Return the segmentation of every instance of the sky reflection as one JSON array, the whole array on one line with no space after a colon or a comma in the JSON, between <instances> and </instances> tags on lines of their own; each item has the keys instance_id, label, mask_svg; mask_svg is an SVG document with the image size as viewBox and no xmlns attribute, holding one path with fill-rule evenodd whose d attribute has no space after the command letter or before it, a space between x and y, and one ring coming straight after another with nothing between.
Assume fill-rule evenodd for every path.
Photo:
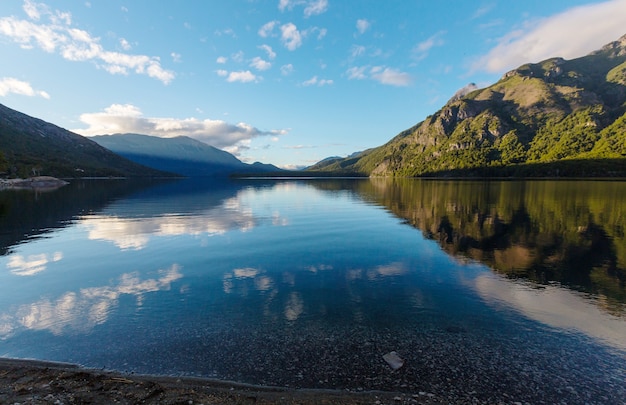
<instances>
[{"instance_id":1,"label":"sky reflection","mask_svg":"<svg viewBox=\"0 0 626 405\"><path fill-rule=\"evenodd\" d=\"M555 285L542 286L538 288L529 284L511 280L495 274L484 273L474 280L474 289L486 302L495 307L502 307L511 308L530 318L550 327L560 330L583 334L619 349L626 351L626 318L612 315L598 307L597 303L582 293L577 292Z\"/></svg>"},{"instance_id":2,"label":"sky reflection","mask_svg":"<svg viewBox=\"0 0 626 405\"><path fill-rule=\"evenodd\" d=\"M13 313L5 313L0 315L0 338L6 338L22 329L35 330L45 330L55 335L62 335L68 333L88 333L97 325L105 323L108 319L111 312L118 304L121 297L127 295L135 297L137 306L141 306L143 295L146 294L170 289L173 282L183 277L179 265L174 264L168 268L158 271L159 278L143 278L136 272L123 274L111 285L96 287L82 288L77 291L69 291L64 293L56 299L44 298L32 303L20 305Z\"/></svg>"},{"instance_id":3,"label":"sky reflection","mask_svg":"<svg viewBox=\"0 0 626 405\"><path fill-rule=\"evenodd\" d=\"M48 263L57 262L63 259L63 252L55 252L51 254L42 253L42 254L29 255L25 257L22 255L16 254L11 256L7 264L7 267L12 274L20 276L32 276L37 274L46 270Z\"/></svg>"},{"instance_id":4,"label":"sky reflection","mask_svg":"<svg viewBox=\"0 0 626 405\"><path fill-rule=\"evenodd\" d=\"M47 233L45 238L29 239L8 249L11 253L0 258L0 332L5 356L50 356L57 360L124 366L135 361L133 371L221 373L214 371L224 364L236 364L240 356L259 359L259 353L278 353L289 361L289 352L299 340L310 345L312 354L332 336L343 334L357 340L345 350L363 351L363 344L376 340L376 350L402 350L415 356L442 341L459 351L458 341L479 343L471 349L497 350L500 343L513 345L529 333L551 350L544 333L573 347L591 344L589 337L607 347L625 350L626 321L601 308L602 294L581 294L553 284L522 283L496 274L486 261L448 251L452 245L433 236L443 216L457 229L459 246L467 235L482 236L472 230L476 218L473 209L455 219L447 209L466 212L443 198L441 207L413 206L423 194L432 199L442 190L429 182L432 194L417 186L388 188L384 203L376 201L377 191L368 181L350 182L323 181L311 182L296 181L212 188L194 184L182 188L181 194L171 193L171 187L116 200L86 215L83 211L64 227ZM494 255L518 256L509 245L495 249ZM508 361L515 361L506 350L496 353ZM491 225L478 228L489 238ZM283 362L267 366L278 371Z\"/></svg>"},{"instance_id":5,"label":"sky reflection","mask_svg":"<svg viewBox=\"0 0 626 405\"><path fill-rule=\"evenodd\" d=\"M257 222L250 210L241 207L236 208L232 201L228 201L222 206L190 215L182 215L164 214L157 216L145 218L126 218L118 216L94 216L86 217L80 222L80 226L87 229L91 240L102 240L112 242L122 250L140 250L146 247L151 237L165 237L185 235L197 235L210 236L223 234L230 230L246 231L252 229Z\"/></svg>"}]
</instances>

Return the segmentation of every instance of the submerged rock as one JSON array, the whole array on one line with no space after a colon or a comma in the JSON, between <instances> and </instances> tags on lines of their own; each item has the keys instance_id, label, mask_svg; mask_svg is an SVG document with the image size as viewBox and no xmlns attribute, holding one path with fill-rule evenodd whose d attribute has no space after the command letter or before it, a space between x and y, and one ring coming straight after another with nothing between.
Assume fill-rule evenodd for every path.
<instances>
[{"instance_id":1,"label":"submerged rock","mask_svg":"<svg viewBox=\"0 0 626 405\"><path fill-rule=\"evenodd\" d=\"M383 355L383 358L387 363L393 370L396 370L400 368L404 365L404 360L401 358L399 356L395 351L392 351L388 353Z\"/></svg>"}]
</instances>

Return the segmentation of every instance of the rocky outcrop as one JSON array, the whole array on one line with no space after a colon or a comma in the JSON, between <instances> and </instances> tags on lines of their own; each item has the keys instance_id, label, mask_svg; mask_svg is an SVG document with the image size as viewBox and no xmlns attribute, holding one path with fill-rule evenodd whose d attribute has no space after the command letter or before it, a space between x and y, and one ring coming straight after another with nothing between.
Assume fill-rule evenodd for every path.
<instances>
[{"instance_id":1,"label":"rocky outcrop","mask_svg":"<svg viewBox=\"0 0 626 405\"><path fill-rule=\"evenodd\" d=\"M29 189L41 191L42 190L50 190L59 188L70 183L54 177L46 176L38 176L25 179L0 179L0 189Z\"/></svg>"}]
</instances>

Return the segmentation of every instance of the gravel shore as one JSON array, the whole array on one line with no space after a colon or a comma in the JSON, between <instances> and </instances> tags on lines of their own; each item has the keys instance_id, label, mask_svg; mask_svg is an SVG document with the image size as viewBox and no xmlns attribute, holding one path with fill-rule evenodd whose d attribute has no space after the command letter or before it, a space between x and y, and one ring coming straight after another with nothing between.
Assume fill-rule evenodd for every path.
<instances>
[{"instance_id":1,"label":"gravel shore","mask_svg":"<svg viewBox=\"0 0 626 405\"><path fill-rule=\"evenodd\" d=\"M0 404L81 404L85 403L152 404L300 404L304 405L323 404L432 404L451 403L447 401L441 401L432 394L422 393L413 394L386 392L355 392L344 390L311 390L256 386L208 379L168 377L127 374L82 368L75 365L30 360L0 359Z\"/></svg>"}]
</instances>

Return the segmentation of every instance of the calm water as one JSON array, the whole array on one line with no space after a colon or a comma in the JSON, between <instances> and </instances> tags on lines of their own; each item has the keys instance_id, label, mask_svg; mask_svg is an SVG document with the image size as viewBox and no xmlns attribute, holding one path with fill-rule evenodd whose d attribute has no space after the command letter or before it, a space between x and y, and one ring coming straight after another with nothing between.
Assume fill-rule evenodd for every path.
<instances>
[{"instance_id":1,"label":"calm water","mask_svg":"<svg viewBox=\"0 0 626 405\"><path fill-rule=\"evenodd\" d=\"M78 181L57 191L45 193L6 191L0 194L0 356L53 360L132 372L200 376L260 384L323 388L374 389L432 393L441 399L476 398L486 401L624 403L626 388L626 182L507 181L477 182L405 180L339 180L208 182L187 180L147 184L119 181ZM394 350L406 361L403 367L393 372L381 356Z\"/></svg>"}]
</instances>

